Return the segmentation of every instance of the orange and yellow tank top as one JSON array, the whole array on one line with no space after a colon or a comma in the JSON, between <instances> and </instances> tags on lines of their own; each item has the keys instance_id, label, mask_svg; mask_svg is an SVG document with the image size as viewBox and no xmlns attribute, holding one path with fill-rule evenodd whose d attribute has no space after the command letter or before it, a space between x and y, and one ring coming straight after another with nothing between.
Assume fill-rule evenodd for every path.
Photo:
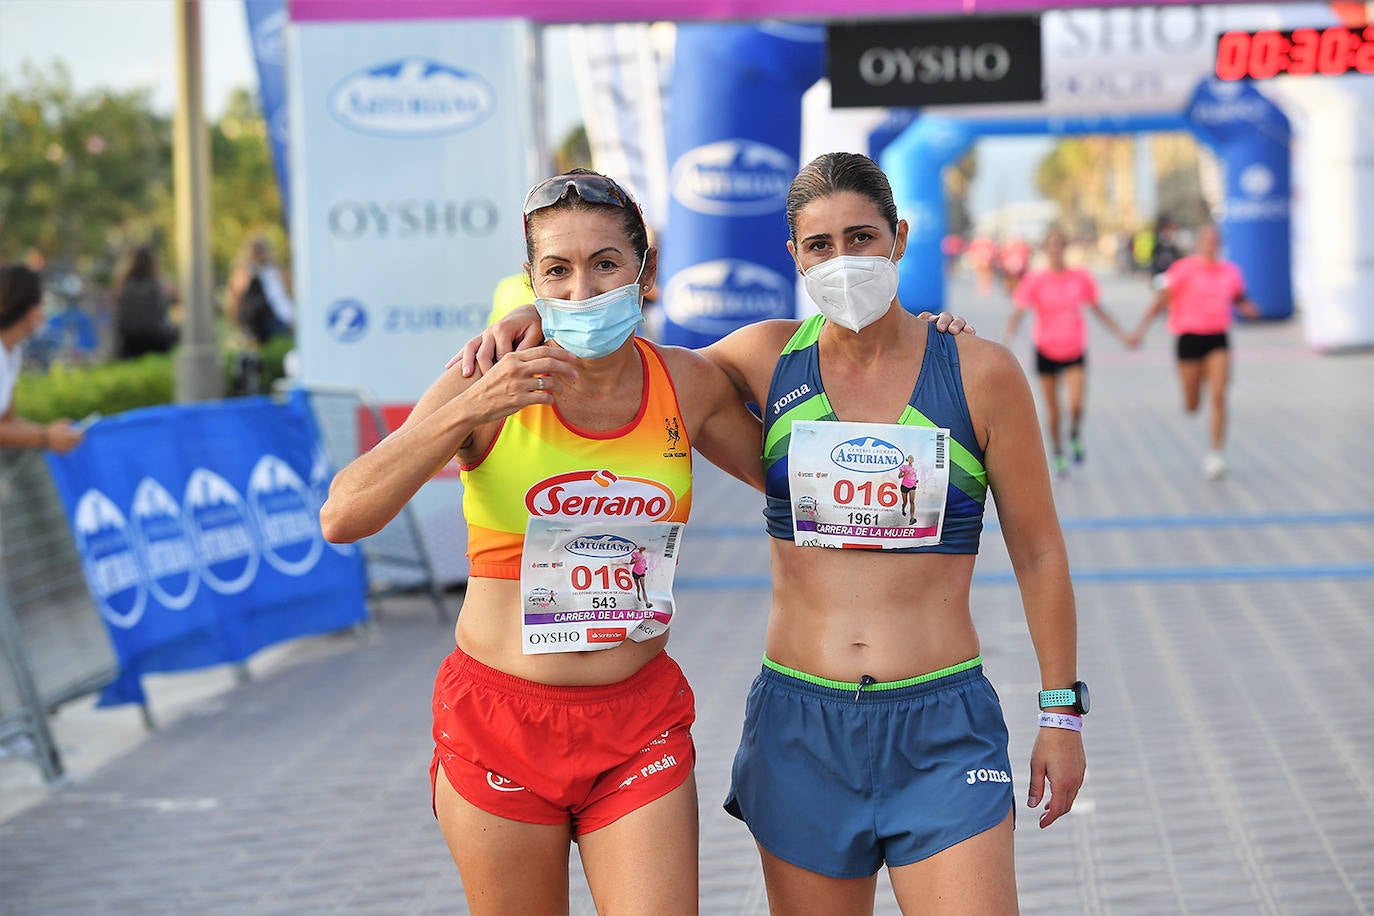
<instances>
[{"instance_id":1,"label":"orange and yellow tank top","mask_svg":"<svg viewBox=\"0 0 1374 916\"><path fill-rule=\"evenodd\" d=\"M686 522L690 512L692 479L690 442L670 376L655 345L638 336L634 339L644 373L643 398L637 415L623 427L605 431L582 430L567 422L553 405L529 405L506 419L488 451L474 465L461 465L471 576L519 579L524 536L530 516L586 520L603 519Z\"/></svg>"}]
</instances>

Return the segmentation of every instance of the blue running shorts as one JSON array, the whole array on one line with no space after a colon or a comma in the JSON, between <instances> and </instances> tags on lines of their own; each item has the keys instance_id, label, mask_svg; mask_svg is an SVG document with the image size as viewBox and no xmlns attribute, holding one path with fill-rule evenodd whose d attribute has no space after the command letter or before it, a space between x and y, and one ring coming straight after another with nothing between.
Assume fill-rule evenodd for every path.
<instances>
[{"instance_id":1,"label":"blue running shorts","mask_svg":"<svg viewBox=\"0 0 1374 916\"><path fill-rule=\"evenodd\" d=\"M726 811L744 821L759 844L776 857L818 874L845 879L872 876L884 864L897 867L919 861L1000 824L1013 809L1014 796L1008 752L1008 735L997 694L983 673L980 657L927 675L901 681L861 685L827 680L778 666L766 657L748 699L740 746L735 757Z\"/></svg>"}]
</instances>

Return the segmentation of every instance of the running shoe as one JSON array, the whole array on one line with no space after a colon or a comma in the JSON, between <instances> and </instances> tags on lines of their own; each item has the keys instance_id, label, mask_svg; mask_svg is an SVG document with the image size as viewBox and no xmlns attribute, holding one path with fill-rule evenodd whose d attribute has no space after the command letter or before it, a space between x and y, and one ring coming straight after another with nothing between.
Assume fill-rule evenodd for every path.
<instances>
[{"instance_id":1,"label":"running shoe","mask_svg":"<svg viewBox=\"0 0 1374 916\"><path fill-rule=\"evenodd\" d=\"M1202 467L1204 475L1208 480L1215 480L1219 479L1225 475L1227 470L1227 466L1224 458L1220 452L1212 451L1205 456Z\"/></svg>"},{"instance_id":2,"label":"running shoe","mask_svg":"<svg viewBox=\"0 0 1374 916\"><path fill-rule=\"evenodd\" d=\"M1053 462L1056 473L1061 477L1066 477L1068 473L1068 464L1065 456L1061 453L1056 453L1053 457Z\"/></svg>"},{"instance_id":3,"label":"running shoe","mask_svg":"<svg viewBox=\"0 0 1374 916\"><path fill-rule=\"evenodd\" d=\"M1080 437L1076 435L1071 437L1070 444L1073 461L1076 464L1082 464L1084 460L1084 449L1082 441Z\"/></svg>"}]
</instances>

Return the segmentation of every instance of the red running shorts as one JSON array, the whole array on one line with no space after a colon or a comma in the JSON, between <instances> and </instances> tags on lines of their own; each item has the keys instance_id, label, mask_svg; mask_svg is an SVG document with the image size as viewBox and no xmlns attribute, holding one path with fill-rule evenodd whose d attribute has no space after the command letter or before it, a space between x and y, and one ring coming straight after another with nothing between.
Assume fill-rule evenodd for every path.
<instances>
[{"instance_id":1,"label":"red running shorts","mask_svg":"<svg viewBox=\"0 0 1374 916\"><path fill-rule=\"evenodd\" d=\"M607 685L562 687L531 682L491 668L455 649L438 670L433 701L433 732L435 752L430 771L432 789L441 765L453 788L471 804L503 818L537 824L569 824L575 837L598 829L678 788L692 773L696 756L690 730L695 718L695 698L677 663L661 652L627 680Z\"/></svg>"}]
</instances>

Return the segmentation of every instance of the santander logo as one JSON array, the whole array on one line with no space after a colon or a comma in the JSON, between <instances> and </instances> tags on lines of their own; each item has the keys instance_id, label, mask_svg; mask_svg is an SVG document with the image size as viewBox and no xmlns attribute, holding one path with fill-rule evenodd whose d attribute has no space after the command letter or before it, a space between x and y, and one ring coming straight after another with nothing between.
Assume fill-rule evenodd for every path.
<instances>
[{"instance_id":1,"label":"santander logo","mask_svg":"<svg viewBox=\"0 0 1374 916\"><path fill-rule=\"evenodd\" d=\"M546 478L528 490L525 497L525 504L531 515L541 517L634 519L648 521L665 520L673 514L677 503L673 492L661 483L643 478L616 475L605 469L570 472Z\"/></svg>"}]
</instances>

